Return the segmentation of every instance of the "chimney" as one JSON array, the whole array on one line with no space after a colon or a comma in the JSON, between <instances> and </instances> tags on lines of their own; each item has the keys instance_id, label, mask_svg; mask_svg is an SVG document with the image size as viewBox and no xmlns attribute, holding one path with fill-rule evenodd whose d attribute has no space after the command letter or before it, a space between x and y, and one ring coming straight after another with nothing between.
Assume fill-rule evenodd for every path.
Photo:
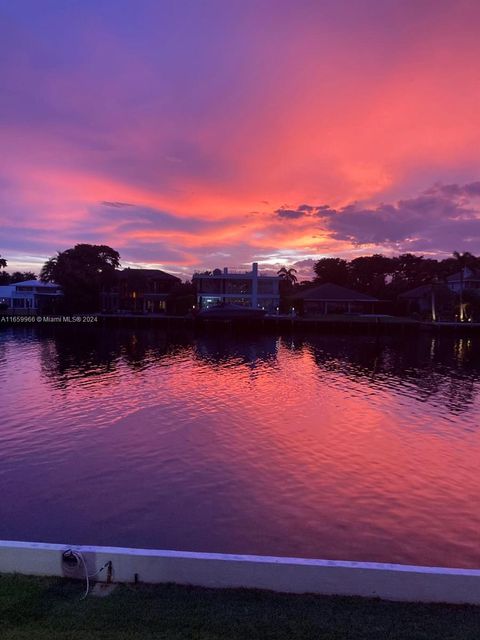
<instances>
[{"instance_id":1,"label":"chimney","mask_svg":"<svg viewBox=\"0 0 480 640\"><path fill-rule=\"evenodd\" d=\"M228 267L224 267L223 272L224 275L228 275Z\"/></svg>"},{"instance_id":2,"label":"chimney","mask_svg":"<svg viewBox=\"0 0 480 640\"><path fill-rule=\"evenodd\" d=\"M258 305L258 263L254 262L252 265L252 307L257 309Z\"/></svg>"}]
</instances>

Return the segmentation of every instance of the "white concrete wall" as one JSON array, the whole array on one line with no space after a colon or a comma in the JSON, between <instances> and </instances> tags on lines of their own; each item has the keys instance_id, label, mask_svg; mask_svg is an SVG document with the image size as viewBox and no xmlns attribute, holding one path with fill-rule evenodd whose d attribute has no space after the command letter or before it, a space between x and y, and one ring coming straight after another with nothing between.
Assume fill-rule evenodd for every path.
<instances>
[{"instance_id":1,"label":"white concrete wall","mask_svg":"<svg viewBox=\"0 0 480 640\"><path fill-rule=\"evenodd\" d=\"M89 573L95 573L106 561L113 561L113 580L119 582L134 582L136 573L140 582L153 583L171 582L209 587L243 587L265 589L282 592L328 594L376 597L391 600L480 604L480 570L453 569L403 565L274 557L185 552L109 547L71 546L56 544L0 541L0 573L14 572L33 575L61 576L66 574L62 566L62 553L69 548L81 552L86 560ZM99 578L105 581L106 575L103 571Z\"/></svg>"}]
</instances>

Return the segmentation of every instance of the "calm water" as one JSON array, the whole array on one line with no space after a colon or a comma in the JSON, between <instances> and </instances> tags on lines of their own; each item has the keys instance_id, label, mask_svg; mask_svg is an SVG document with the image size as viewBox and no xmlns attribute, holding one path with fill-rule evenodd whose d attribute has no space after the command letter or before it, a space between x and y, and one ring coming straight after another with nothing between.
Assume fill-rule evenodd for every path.
<instances>
[{"instance_id":1,"label":"calm water","mask_svg":"<svg viewBox=\"0 0 480 640\"><path fill-rule=\"evenodd\" d=\"M50 329L17 328L0 332L0 386L2 393L0 424L0 538L10 539L396 562L480 568L480 339L424 338L407 342L372 338L327 336L302 338L199 336L168 337L161 331L120 331L55 327Z\"/></svg>"}]
</instances>

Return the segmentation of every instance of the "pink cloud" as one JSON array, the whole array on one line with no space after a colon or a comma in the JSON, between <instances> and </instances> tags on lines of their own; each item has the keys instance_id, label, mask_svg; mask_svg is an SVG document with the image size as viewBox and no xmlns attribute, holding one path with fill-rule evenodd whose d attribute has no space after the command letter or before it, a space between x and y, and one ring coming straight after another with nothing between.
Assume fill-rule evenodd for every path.
<instances>
[{"instance_id":1,"label":"pink cloud","mask_svg":"<svg viewBox=\"0 0 480 640\"><path fill-rule=\"evenodd\" d=\"M0 217L9 230L1 254L43 256L89 238L115 246L131 261L148 255L148 262L209 267L217 252L238 263L261 256L296 261L320 254L354 252L359 241L380 249L393 244L406 248L427 246L434 252L470 246L476 240L476 216L466 204L478 179L480 132L476 123L480 86L473 81L480 48L476 31L480 7L469 2L347 2L278 2L190 4L187 10L147 1L140 8L130 2L104 3L101 9L85 2L61 10L53 4L41 11L35 2L3 6L0 37L0 72L2 79L0 142ZM317 215L314 224L308 215L321 203L329 203L336 214ZM132 204L134 209L112 206L109 216L99 214L101 202ZM445 186L415 197L436 181ZM470 192L452 193L460 185L470 185Z\"/></svg>"}]
</instances>

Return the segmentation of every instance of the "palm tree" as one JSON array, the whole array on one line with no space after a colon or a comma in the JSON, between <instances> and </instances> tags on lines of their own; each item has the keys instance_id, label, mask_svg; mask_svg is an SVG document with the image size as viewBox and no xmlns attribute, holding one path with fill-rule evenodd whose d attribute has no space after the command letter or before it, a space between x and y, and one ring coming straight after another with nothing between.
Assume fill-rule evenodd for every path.
<instances>
[{"instance_id":1,"label":"palm tree","mask_svg":"<svg viewBox=\"0 0 480 640\"><path fill-rule=\"evenodd\" d=\"M287 269L284 265L277 273L281 280L287 283L292 286L299 280L295 274L298 272L293 268Z\"/></svg>"},{"instance_id":2,"label":"palm tree","mask_svg":"<svg viewBox=\"0 0 480 640\"><path fill-rule=\"evenodd\" d=\"M4 269L5 268L7 267L7 263L6 259L5 259L0 256L0 268Z\"/></svg>"},{"instance_id":3,"label":"palm tree","mask_svg":"<svg viewBox=\"0 0 480 640\"><path fill-rule=\"evenodd\" d=\"M462 323L465 319L465 307L463 301L464 282L465 272L465 268L473 266L477 262L477 258L472 254L468 252L461 253L457 251L453 251L453 256L457 261L460 272L460 292L459 296L460 300L460 320Z\"/></svg>"}]
</instances>

